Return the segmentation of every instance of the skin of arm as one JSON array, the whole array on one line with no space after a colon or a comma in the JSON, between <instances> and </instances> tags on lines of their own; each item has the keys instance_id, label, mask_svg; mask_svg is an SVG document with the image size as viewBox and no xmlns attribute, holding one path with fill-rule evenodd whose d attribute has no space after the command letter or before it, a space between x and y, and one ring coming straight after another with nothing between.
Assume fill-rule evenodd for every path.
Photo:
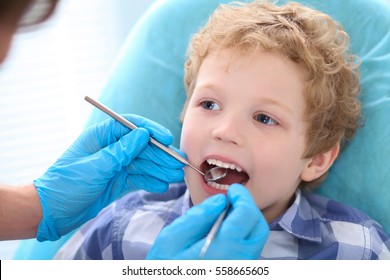
<instances>
[{"instance_id":1,"label":"skin of arm","mask_svg":"<svg viewBox=\"0 0 390 280\"><path fill-rule=\"evenodd\" d=\"M42 210L37 191L34 185L32 184L17 187L4 185L0 184L0 240L22 239L29 238L36 238L37 229L42 217Z\"/></svg>"}]
</instances>

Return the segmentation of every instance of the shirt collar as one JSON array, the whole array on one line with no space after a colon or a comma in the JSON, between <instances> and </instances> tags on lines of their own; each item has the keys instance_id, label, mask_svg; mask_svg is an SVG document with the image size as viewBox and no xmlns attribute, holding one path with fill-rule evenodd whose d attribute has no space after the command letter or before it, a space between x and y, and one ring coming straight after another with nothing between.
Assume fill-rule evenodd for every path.
<instances>
[{"instance_id":1,"label":"shirt collar","mask_svg":"<svg viewBox=\"0 0 390 280\"><path fill-rule=\"evenodd\" d=\"M299 189L295 193L295 199L291 206L287 210L284 214L270 224L271 230L276 230L279 228L281 228L292 235L299 239L302 239L314 242L321 242L322 238L320 232L320 216L318 212L313 208ZM189 193L188 188L183 197L183 201L181 210L181 214L184 214L187 210L193 206Z\"/></svg>"},{"instance_id":2,"label":"shirt collar","mask_svg":"<svg viewBox=\"0 0 390 280\"><path fill-rule=\"evenodd\" d=\"M287 232L299 239L302 239L314 242L321 242L322 238L320 232L320 216L318 212L313 209L305 197L299 189L295 192L295 199L292 205L288 208L286 212L273 222L270 225L271 230L277 230L278 226Z\"/></svg>"}]
</instances>

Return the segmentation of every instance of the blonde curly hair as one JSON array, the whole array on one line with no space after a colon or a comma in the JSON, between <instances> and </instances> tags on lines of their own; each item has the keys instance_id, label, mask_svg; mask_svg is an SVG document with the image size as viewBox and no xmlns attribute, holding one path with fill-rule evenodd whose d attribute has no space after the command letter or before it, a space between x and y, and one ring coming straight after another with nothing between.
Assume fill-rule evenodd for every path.
<instances>
[{"instance_id":1,"label":"blonde curly hair","mask_svg":"<svg viewBox=\"0 0 390 280\"><path fill-rule=\"evenodd\" d=\"M349 43L349 38L344 29L328 15L297 3L289 3L280 7L268 1L255 1L250 3L243 3L235 2L228 5L220 5L208 20L207 24L196 33L191 39L188 50L188 58L185 64L185 83L187 94L187 100L184 106L183 116L194 89L199 69L204 59L210 52L223 49L234 49L242 52L259 50L280 53L293 61L303 66L307 73L304 96L306 101L306 108L305 115L308 126L306 137L306 148L302 158L309 158L317 154L328 151L338 143L342 144L353 136L359 125L359 119L361 112L361 106L358 98L359 86L358 58L348 53ZM300 187L312 188L325 178L325 174L312 182L302 182Z\"/></svg>"}]
</instances>

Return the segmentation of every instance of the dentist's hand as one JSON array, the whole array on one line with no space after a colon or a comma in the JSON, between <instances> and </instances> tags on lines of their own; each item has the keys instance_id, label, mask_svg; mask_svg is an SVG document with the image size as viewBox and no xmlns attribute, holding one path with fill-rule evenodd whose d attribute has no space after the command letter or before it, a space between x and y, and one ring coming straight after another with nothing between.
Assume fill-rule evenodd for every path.
<instances>
[{"instance_id":1,"label":"dentist's hand","mask_svg":"<svg viewBox=\"0 0 390 280\"><path fill-rule=\"evenodd\" d=\"M149 137L151 136L165 145L170 145L174 138L168 130L154 122L135 115L123 115L140 128L132 131L113 119L109 119L85 130L60 158L48 169L44 175L34 181L42 205L43 217L38 228L37 237L38 241L55 240L59 238L97 215L100 210L127 192L139 189L143 189L150 192L162 192L166 191L170 182L182 181L184 176L183 164L149 143Z\"/></svg>"},{"instance_id":2,"label":"dentist's hand","mask_svg":"<svg viewBox=\"0 0 390 280\"><path fill-rule=\"evenodd\" d=\"M237 184L232 184L228 191L228 198L231 203L231 208L227 216L223 222L217 234L205 254L204 259L258 259L261 253L269 234L269 227L264 217L255 204L250 194L244 186ZM224 209L226 205L226 197L223 195L216 195L209 198L200 204L191 208L184 215L162 230L148 254L146 259L198 259L201 250L205 242L205 237L208 233L219 215Z\"/></svg>"}]
</instances>

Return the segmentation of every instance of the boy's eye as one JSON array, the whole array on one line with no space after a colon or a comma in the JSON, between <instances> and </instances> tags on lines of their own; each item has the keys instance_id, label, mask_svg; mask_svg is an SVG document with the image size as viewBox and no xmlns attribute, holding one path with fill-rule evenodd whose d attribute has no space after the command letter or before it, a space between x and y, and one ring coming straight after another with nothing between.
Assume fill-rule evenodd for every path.
<instances>
[{"instance_id":1,"label":"boy's eye","mask_svg":"<svg viewBox=\"0 0 390 280\"><path fill-rule=\"evenodd\" d=\"M265 114L259 114L255 116L255 120L263 124L270 125L278 125L279 123L275 120L269 116Z\"/></svg>"},{"instance_id":2,"label":"boy's eye","mask_svg":"<svg viewBox=\"0 0 390 280\"><path fill-rule=\"evenodd\" d=\"M215 102L214 101L206 100L207 101L203 101L200 103L203 108L207 110L219 110L221 109L219 105Z\"/></svg>"}]
</instances>

